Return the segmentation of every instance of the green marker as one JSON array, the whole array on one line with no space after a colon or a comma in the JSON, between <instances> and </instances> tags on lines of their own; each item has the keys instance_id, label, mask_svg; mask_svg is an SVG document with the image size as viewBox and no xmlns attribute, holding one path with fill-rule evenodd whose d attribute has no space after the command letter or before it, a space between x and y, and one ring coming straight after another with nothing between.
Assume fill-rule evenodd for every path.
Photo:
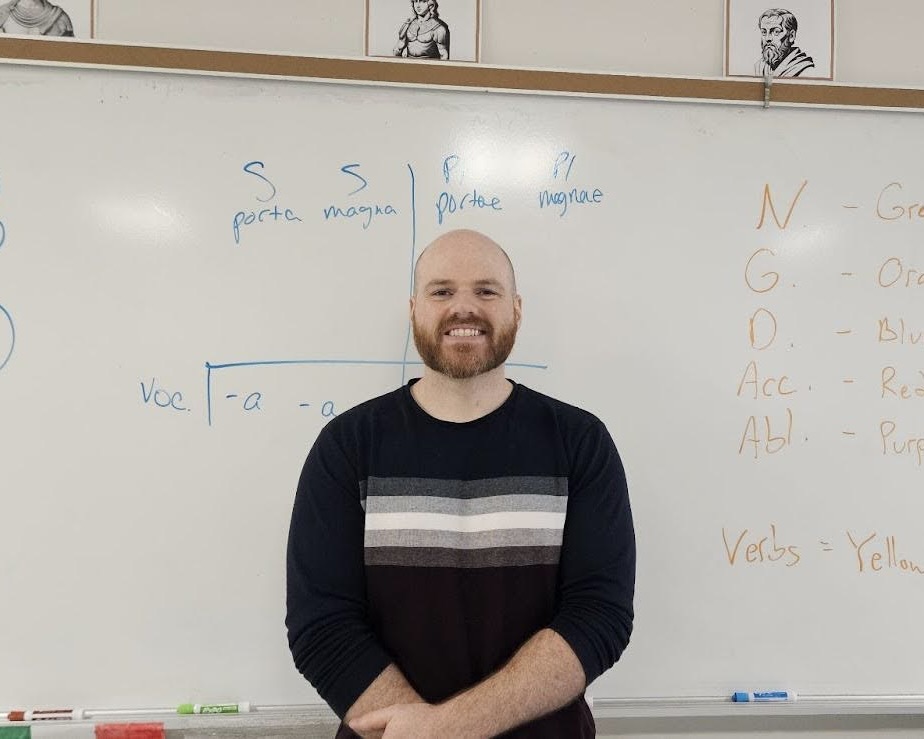
<instances>
[{"instance_id":1,"label":"green marker","mask_svg":"<svg viewBox=\"0 0 924 739\"><path fill-rule=\"evenodd\" d=\"M5 739L31 739L31 727L27 726L21 727L10 727L0 726L0 738Z\"/></svg>"},{"instance_id":2,"label":"green marker","mask_svg":"<svg viewBox=\"0 0 924 739\"><path fill-rule=\"evenodd\" d=\"M182 715L199 714L233 714L246 712L250 712L251 708L249 701L239 703L211 704L195 704L187 703L179 705L177 709L177 713Z\"/></svg>"}]
</instances>

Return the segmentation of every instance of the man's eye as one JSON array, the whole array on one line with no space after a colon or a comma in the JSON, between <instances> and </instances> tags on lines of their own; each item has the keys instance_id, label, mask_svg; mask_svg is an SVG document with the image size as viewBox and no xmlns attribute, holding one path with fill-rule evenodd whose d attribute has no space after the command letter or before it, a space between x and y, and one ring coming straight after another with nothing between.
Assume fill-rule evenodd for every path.
<instances>
[{"instance_id":1,"label":"man's eye","mask_svg":"<svg viewBox=\"0 0 924 739\"><path fill-rule=\"evenodd\" d=\"M478 291L479 296L480 295L493 296L497 294L496 291L490 289L484 288Z\"/></svg>"},{"instance_id":2,"label":"man's eye","mask_svg":"<svg viewBox=\"0 0 924 739\"><path fill-rule=\"evenodd\" d=\"M447 289L439 289L434 291L430 294L437 297L442 297L450 295L450 291Z\"/></svg>"}]
</instances>

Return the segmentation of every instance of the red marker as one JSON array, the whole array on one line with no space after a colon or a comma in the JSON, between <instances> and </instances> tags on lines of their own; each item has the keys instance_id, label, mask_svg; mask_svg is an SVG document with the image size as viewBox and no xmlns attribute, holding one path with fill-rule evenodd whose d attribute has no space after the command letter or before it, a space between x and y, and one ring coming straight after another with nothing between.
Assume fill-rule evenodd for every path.
<instances>
[{"instance_id":1,"label":"red marker","mask_svg":"<svg viewBox=\"0 0 924 739\"><path fill-rule=\"evenodd\" d=\"M84 716L84 709L37 709L39 710L11 711L7 714L7 721L34 721L57 720L81 720Z\"/></svg>"}]
</instances>

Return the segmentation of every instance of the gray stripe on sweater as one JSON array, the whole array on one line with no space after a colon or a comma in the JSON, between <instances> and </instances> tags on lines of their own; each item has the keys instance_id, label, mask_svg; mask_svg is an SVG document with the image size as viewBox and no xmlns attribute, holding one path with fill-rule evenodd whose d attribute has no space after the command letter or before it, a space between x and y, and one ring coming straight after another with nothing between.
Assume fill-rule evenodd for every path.
<instances>
[{"instance_id":1,"label":"gray stripe on sweater","mask_svg":"<svg viewBox=\"0 0 924 739\"><path fill-rule=\"evenodd\" d=\"M563 534L562 530L536 529L510 529L475 532L462 532L407 529L399 530L377 530L365 532L364 543L365 548L391 547L465 549L482 549L508 547L534 547L561 546Z\"/></svg>"},{"instance_id":2,"label":"gray stripe on sweater","mask_svg":"<svg viewBox=\"0 0 924 739\"><path fill-rule=\"evenodd\" d=\"M480 549L407 548L403 547L378 547L366 548L364 553L365 565L370 566L436 567L443 568L478 568L547 565L558 565L561 547L554 546L544 547L535 547L512 547Z\"/></svg>"},{"instance_id":3,"label":"gray stripe on sweater","mask_svg":"<svg viewBox=\"0 0 924 739\"><path fill-rule=\"evenodd\" d=\"M509 476L471 480L453 480L426 478L388 477L372 477L360 482L360 495L363 500L371 496L419 496L464 499L471 499L504 495L537 495L566 497L568 493L568 477L534 476Z\"/></svg>"},{"instance_id":4,"label":"gray stripe on sweater","mask_svg":"<svg viewBox=\"0 0 924 739\"><path fill-rule=\"evenodd\" d=\"M473 515L504 512L530 512L565 513L567 508L567 498L562 496L542 495L523 495L513 494L488 497L463 499L427 496L375 496L367 500L366 509L367 513L407 513L412 512L460 515Z\"/></svg>"}]
</instances>

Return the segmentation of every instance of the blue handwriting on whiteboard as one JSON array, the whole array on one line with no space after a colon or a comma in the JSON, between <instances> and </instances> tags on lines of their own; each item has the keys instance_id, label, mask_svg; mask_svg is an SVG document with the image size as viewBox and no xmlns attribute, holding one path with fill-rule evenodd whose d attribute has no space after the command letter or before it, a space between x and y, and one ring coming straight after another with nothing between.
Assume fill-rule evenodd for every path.
<instances>
[{"instance_id":1,"label":"blue handwriting on whiteboard","mask_svg":"<svg viewBox=\"0 0 924 739\"><path fill-rule=\"evenodd\" d=\"M284 219L284 221L299 221L303 220L295 214L291 209L287 208L281 211L277 204L271 209L262 209L258 211L240 211L235 215L233 223L233 230L236 245L240 243L241 231L241 226L249 226L255 223L262 223Z\"/></svg>"},{"instance_id":2,"label":"blue handwriting on whiteboard","mask_svg":"<svg viewBox=\"0 0 924 739\"><path fill-rule=\"evenodd\" d=\"M263 399L263 393L258 391L259 392L251 392L245 399L242 405L243 410L249 412L257 410L262 412L263 408L261 404ZM237 393L225 394L225 400L235 400L241 396Z\"/></svg>"},{"instance_id":3,"label":"blue handwriting on whiteboard","mask_svg":"<svg viewBox=\"0 0 924 739\"><path fill-rule=\"evenodd\" d=\"M450 184L453 177L456 177L459 184L461 184L465 172L461 166L461 159L458 155L452 154L444 159L443 166L443 176L446 184Z\"/></svg>"},{"instance_id":4,"label":"blue handwriting on whiteboard","mask_svg":"<svg viewBox=\"0 0 924 739\"><path fill-rule=\"evenodd\" d=\"M358 205L337 205L333 204L323 209L325 221L341 218L351 219L358 218L361 222L364 230L369 228L375 218L379 216L391 216L398 215L398 211L390 204L363 203ZM367 188L369 184L367 179L356 171L362 166L358 163L345 164L339 169L343 174L353 178L361 183L357 188L348 193L347 197L351 197Z\"/></svg>"},{"instance_id":5,"label":"blue handwriting on whiteboard","mask_svg":"<svg viewBox=\"0 0 924 739\"><path fill-rule=\"evenodd\" d=\"M242 232L242 227L273 222L301 222L301 218L290 208L282 208L275 202L271 207L249 210L245 209L237 212L233 219L233 231L235 244L240 244ZM272 190L267 197L254 196L258 202L267 203L275 197L277 189L272 181L258 170L265 170L264 162L255 160L247 163L242 168L244 172L257 178Z\"/></svg>"},{"instance_id":6,"label":"blue handwriting on whiteboard","mask_svg":"<svg viewBox=\"0 0 924 739\"><path fill-rule=\"evenodd\" d=\"M332 418L337 416L338 414L335 407L334 401L326 400L322 405L320 415L325 418ZM308 408L313 405L310 403L300 403L298 407L304 408Z\"/></svg>"},{"instance_id":7,"label":"blue handwriting on whiteboard","mask_svg":"<svg viewBox=\"0 0 924 739\"><path fill-rule=\"evenodd\" d=\"M554 205L560 208L560 217L565 216L570 205L576 205L599 204L603 198L603 192L596 188L591 192L585 189L572 188L568 190L553 191L545 190L539 193L540 209Z\"/></svg>"},{"instance_id":8,"label":"blue handwriting on whiteboard","mask_svg":"<svg viewBox=\"0 0 924 739\"><path fill-rule=\"evenodd\" d=\"M389 360L361 359L291 359L248 361L223 363L205 362L206 376L206 398L207 422L210 428L213 424L213 399L212 392L213 374L219 371L225 371L240 368L294 366L392 366L397 367L422 366L422 361L408 361L406 357L402 359ZM337 415L334 400L325 400L321 407L320 415L325 418L331 418ZM263 410L262 406L257 407L263 396L261 391L247 396L250 407L244 407L244 410ZM509 362L505 366L515 368L548 369L548 364ZM224 396L226 400L238 400L242 395L238 393L229 393ZM298 408L311 408L314 404L307 402L299 402Z\"/></svg>"},{"instance_id":9,"label":"blue handwriting on whiteboard","mask_svg":"<svg viewBox=\"0 0 924 739\"><path fill-rule=\"evenodd\" d=\"M348 164L341 167L341 172L357 179L362 183L358 188L350 192L349 195L351 196L359 192L368 186L368 180L357 172L352 171L359 168L360 164L356 163L354 164Z\"/></svg>"},{"instance_id":10,"label":"blue handwriting on whiteboard","mask_svg":"<svg viewBox=\"0 0 924 739\"><path fill-rule=\"evenodd\" d=\"M263 411L264 393L261 391L250 392L244 399L242 403L240 400L242 393L229 393L224 396L227 401L238 401L233 405L240 405L241 410L247 413L251 413L255 411ZM338 415L334 400L324 400L317 412L320 417L327 419L333 418ZM296 405L302 409L314 408L318 403L301 402Z\"/></svg>"},{"instance_id":11,"label":"blue handwriting on whiteboard","mask_svg":"<svg viewBox=\"0 0 924 739\"><path fill-rule=\"evenodd\" d=\"M487 196L480 194L476 188L469 192L459 195L445 191L440 193L436 206L438 219L438 224L442 225L446 215L460 212L465 209L483 209L487 208L496 211L502 210L501 199L496 196Z\"/></svg>"},{"instance_id":12,"label":"blue handwriting on whiteboard","mask_svg":"<svg viewBox=\"0 0 924 739\"><path fill-rule=\"evenodd\" d=\"M261 198L257 195L257 200L264 203L269 202L276 194L277 190L274 184L265 176L254 170L257 169L264 169L266 165L261 161L254 161L246 163L243 167L243 170L248 173L257 177L268 185L272 191L266 198Z\"/></svg>"},{"instance_id":13,"label":"blue handwriting on whiteboard","mask_svg":"<svg viewBox=\"0 0 924 739\"><path fill-rule=\"evenodd\" d=\"M602 202L604 195L603 191L598 188L589 189L576 187L568 188L566 183L562 188L561 181L568 182L576 157L572 152L564 151L557 156L552 169L552 177L560 189L545 189L539 192L539 209L555 207L559 208L559 217L565 217L570 205L594 205Z\"/></svg>"},{"instance_id":14,"label":"blue handwriting on whiteboard","mask_svg":"<svg viewBox=\"0 0 924 739\"><path fill-rule=\"evenodd\" d=\"M360 217L362 221L362 227L365 231L371 224L374 217L382 215L386 216L393 215L398 215L396 210L391 204L383 206L378 204L371 205L349 206L345 209L334 205L324 208L323 212L326 221L332 218L346 218L351 219L355 217Z\"/></svg>"},{"instance_id":15,"label":"blue handwriting on whiteboard","mask_svg":"<svg viewBox=\"0 0 924 739\"><path fill-rule=\"evenodd\" d=\"M182 392L177 391L171 392L158 386L156 379L152 377L150 384L148 386L142 379L141 384L142 399L144 404L148 405L152 403L157 407L176 411L187 412L190 410L183 405L183 397Z\"/></svg>"},{"instance_id":16,"label":"blue handwriting on whiteboard","mask_svg":"<svg viewBox=\"0 0 924 739\"><path fill-rule=\"evenodd\" d=\"M503 210L500 197L480 193L476 187L471 190L463 193L445 191L441 192L435 205L437 212L438 225L442 225L447 216L464 210L487 209L495 211ZM444 179L448 185L451 179L456 178L461 185L462 178L462 160L458 155L452 154L444 159L442 167Z\"/></svg>"}]
</instances>

